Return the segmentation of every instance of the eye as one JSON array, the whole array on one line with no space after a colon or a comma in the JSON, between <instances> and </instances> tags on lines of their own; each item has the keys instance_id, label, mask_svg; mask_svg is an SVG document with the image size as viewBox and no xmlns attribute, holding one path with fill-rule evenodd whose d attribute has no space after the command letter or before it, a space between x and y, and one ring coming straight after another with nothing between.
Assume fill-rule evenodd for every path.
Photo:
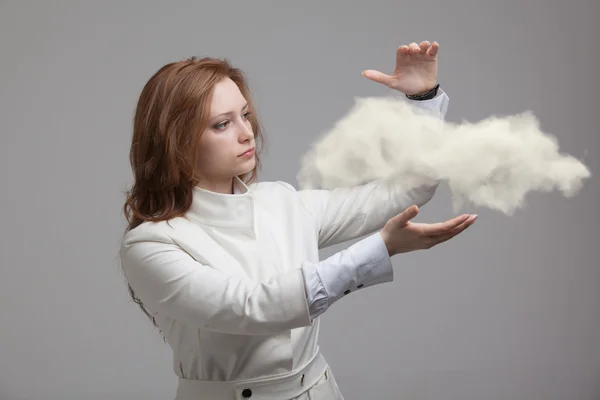
<instances>
[{"instance_id":1,"label":"eye","mask_svg":"<svg viewBox=\"0 0 600 400\"><path fill-rule=\"evenodd\" d=\"M246 119L248 119L249 115L253 114L250 112L252 111L247 111L247 112L243 114L243 117Z\"/></svg>"},{"instance_id":2,"label":"eye","mask_svg":"<svg viewBox=\"0 0 600 400\"><path fill-rule=\"evenodd\" d=\"M222 130L226 128L230 122L229 121L225 121L218 124L214 125L214 128L218 130Z\"/></svg>"}]
</instances>

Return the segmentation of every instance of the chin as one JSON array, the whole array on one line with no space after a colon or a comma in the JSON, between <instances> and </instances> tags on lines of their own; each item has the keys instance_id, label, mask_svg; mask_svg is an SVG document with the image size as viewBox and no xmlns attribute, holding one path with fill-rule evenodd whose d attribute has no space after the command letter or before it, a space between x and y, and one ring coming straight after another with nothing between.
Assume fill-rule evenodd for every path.
<instances>
[{"instance_id":1,"label":"chin","mask_svg":"<svg viewBox=\"0 0 600 400\"><path fill-rule=\"evenodd\" d=\"M245 174L250 172L254 169L256 165L256 161L253 159L251 160L250 160L245 164L238 169L238 171L237 175L240 175Z\"/></svg>"}]
</instances>

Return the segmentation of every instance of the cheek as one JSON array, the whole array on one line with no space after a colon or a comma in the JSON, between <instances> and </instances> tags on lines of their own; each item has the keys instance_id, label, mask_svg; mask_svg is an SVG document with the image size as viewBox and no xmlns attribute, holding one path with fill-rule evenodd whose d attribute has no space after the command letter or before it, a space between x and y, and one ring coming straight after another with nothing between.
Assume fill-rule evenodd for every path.
<instances>
[{"instance_id":1,"label":"cheek","mask_svg":"<svg viewBox=\"0 0 600 400\"><path fill-rule=\"evenodd\" d=\"M233 147L232 145L225 135L219 136L206 132L208 133L199 144L198 159L197 165L205 170L217 170L224 167L231 162L232 157L235 158L235 156L232 152Z\"/></svg>"},{"instance_id":2,"label":"cheek","mask_svg":"<svg viewBox=\"0 0 600 400\"><path fill-rule=\"evenodd\" d=\"M197 154L197 165L205 170L209 168L215 163L216 157L218 154L218 147L213 139L208 136L212 135L208 132L205 132L202 139L200 140L199 147Z\"/></svg>"}]
</instances>

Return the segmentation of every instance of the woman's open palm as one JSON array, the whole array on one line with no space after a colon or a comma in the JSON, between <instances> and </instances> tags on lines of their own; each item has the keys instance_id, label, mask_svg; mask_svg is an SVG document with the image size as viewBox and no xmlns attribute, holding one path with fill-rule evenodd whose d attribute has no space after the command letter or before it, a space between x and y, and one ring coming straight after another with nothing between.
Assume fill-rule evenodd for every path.
<instances>
[{"instance_id":1,"label":"woman's open palm","mask_svg":"<svg viewBox=\"0 0 600 400\"><path fill-rule=\"evenodd\" d=\"M461 215L444 222L428 224L429 223L415 223L410 221L419 213L418 207L415 204L389 220L381 231L382 237L387 247L390 256L401 253L430 248L440 243L447 241L462 232L474 223L477 218L477 215L465 214Z\"/></svg>"}]
</instances>

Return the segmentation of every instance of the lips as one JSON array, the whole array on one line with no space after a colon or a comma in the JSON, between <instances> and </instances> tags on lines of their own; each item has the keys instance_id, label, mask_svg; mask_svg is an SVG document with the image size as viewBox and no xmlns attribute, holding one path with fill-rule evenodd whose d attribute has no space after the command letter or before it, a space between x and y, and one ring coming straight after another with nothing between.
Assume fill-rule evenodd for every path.
<instances>
[{"instance_id":1,"label":"lips","mask_svg":"<svg viewBox=\"0 0 600 400\"><path fill-rule=\"evenodd\" d=\"M245 152L239 155L242 156L248 156L254 153L255 149L254 147L253 147L249 149Z\"/></svg>"}]
</instances>

